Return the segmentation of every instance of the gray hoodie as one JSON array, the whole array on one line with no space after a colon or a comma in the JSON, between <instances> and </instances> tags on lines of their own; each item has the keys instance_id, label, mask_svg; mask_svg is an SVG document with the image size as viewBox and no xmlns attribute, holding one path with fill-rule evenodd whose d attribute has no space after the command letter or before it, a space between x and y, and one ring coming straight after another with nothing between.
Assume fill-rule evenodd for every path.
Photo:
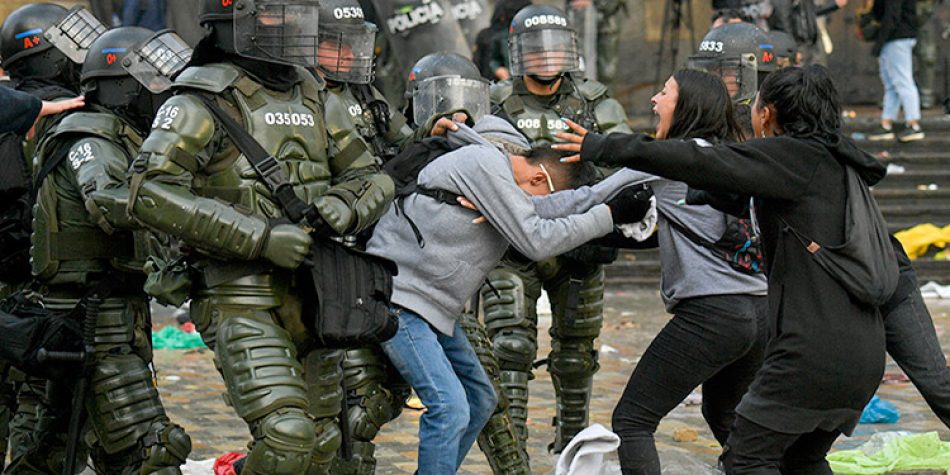
<instances>
[{"instance_id":1,"label":"gray hoodie","mask_svg":"<svg viewBox=\"0 0 950 475\"><path fill-rule=\"evenodd\" d=\"M611 231L614 226L608 207L602 203L626 185L625 180L606 180L595 186L560 192L545 196L531 197L517 186L508 156L485 138L528 148L528 141L506 121L493 116L485 116L472 128L460 124L458 132L450 132L447 137L452 147L460 147L436 159L420 172L417 182L423 187L444 190L464 196L471 200L488 220L485 224L472 224L479 213L462 207L441 203L427 196L415 194L404 199L404 217L392 207L379 221L367 246L367 252L394 260L400 269L394 280L393 303L416 312L440 332L451 335L466 301L474 295L489 273L500 261L510 244L530 259L540 260L563 253ZM413 219L425 241L425 246L421 248L405 216Z\"/></svg>"}]
</instances>

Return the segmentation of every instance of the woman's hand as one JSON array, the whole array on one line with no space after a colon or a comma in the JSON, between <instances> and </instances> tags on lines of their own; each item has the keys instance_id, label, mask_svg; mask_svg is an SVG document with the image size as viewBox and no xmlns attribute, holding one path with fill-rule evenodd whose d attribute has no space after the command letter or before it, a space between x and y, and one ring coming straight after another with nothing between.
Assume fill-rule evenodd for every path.
<instances>
[{"instance_id":1,"label":"woman's hand","mask_svg":"<svg viewBox=\"0 0 950 475\"><path fill-rule=\"evenodd\" d=\"M468 199L463 196L459 196L457 199L458 203L463 207L477 212L479 211L475 204ZM471 221L474 224L481 224L487 222L487 217L480 215Z\"/></svg>"},{"instance_id":2,"label":"woman's hand","mask_svg":"<svg viewBox=\"0 0 950 475\"><path fill-rule=\"evenodd\" d=\"M583 141L589 131L573 121L567 119L563 119L573 132L560 132L554 136L567 142L552 145L553 149L562 151L575 152L577 155L562 158L560 162L568 163L572 163L581 161L580 153Z\"/></svg>"}]
</instances>

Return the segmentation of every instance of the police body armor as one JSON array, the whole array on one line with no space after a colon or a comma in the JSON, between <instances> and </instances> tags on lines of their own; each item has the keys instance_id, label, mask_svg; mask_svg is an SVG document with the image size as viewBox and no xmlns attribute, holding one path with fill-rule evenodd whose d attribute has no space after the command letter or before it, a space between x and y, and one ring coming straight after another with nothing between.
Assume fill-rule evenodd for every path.
<instances>
[{"instance_id":1,"label":"police body armor","mask_svg":"<svg viewBox=\"0 0 950 475\"><path fill-rule=\"evenodd\" d=\"M353 235L376 222L392 192L392 181L379 173L370 157L343 157L337 144L328 139L321 100L322 83L301 67L295 69L299 82L286 92L268 90L234 65L221 63L192 67L179 74L174 86L180 93L162 106L133 169L132 214L153 227L175 235L195 252L193 262L203 270L190 310L205 342L215 351L215 361L228 387L227 401L248 424L256 440L249 453L244 474L326 473L341 441L335 418L340 411L342 394L340 390L342 351L315 350L303 317L292 274L260 258L271 221L283 217L283 211L246 158L223 137L223 132L196 94L213 95L220 106L244 126L285 171L298 198L318 208L331 201L344 203L353 217L336 233ZM189 177L172 187L152 176ZM252 348L272 358L249 358Z\"/></svg>"},{"instance_id":2,"label":"police body armor","mask_svg":"<svg viewBox=\"0 0 950 475\"><path fill-rule=\"evenodd\" d=\"M73 182L60 167L49 175L46 184L39 187L34 214L34 229L32 251L32 272L37 279L47 285L89 284L91 275L118 269L130 272L140 272L145 258L144 243L141 234L137 243L132 232L120 231L108 234L95 222L88 218L87 204L82 200ZM72 146L71 139L78 135L102 139L114 144L122 144L125 153L132 157L143 140L135 130L112 114L104 113L77 112L63 119L41 144L37 154L37 170L58 154L68 154L65 165L77 170L85 162L96 159L96 151L91 144L75 150L65 149Z\"/></svg>"},{"instance_id":3,"label":"police body armor","mask_svg":"<svg viewBox=\"0 0 950 475\"><path fill-rule=\"evenodd\" d=\"M616 250L593 245L585 245L562 256L535 263L511 250L501 265L490 273L488 279L491 284L481 290L486 326L501 367L502 384L510 405L508 409L520 440L526 444L528 387L538 350L536 303L543 289L549 293L554 316L551 330L552 350L545 362L552 377L557 398L556 435L552 447L555 452L562 450L574 435L588 425L588 411L593 375L599 367L592 341L599 335L603 319L603 264L616 258ZM493 85L491 93L495 114L506 118L534 144L553 142L553 133L569 129L561 118L569 118L590 130L605 134L615 132L631 133L622 105L607 96L606 87L595 81L577 80L570 74L564 74L560 87L552 96L542 97L530 94L520 77Z\"/></svg>"}]
</instances>

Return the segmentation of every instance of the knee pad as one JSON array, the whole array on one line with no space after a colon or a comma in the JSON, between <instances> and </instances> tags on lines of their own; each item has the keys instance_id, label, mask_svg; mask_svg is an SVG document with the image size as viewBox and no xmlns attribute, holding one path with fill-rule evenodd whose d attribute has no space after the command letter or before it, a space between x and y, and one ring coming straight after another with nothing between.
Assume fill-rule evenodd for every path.
<instances>
[{"instance_id":1,"label":"knee pad","mask_svg":"<svg viewBox=\"0 0 950 475\"><path fill-rule=\"evenodd\" d=\"M538 346L536 334L536 329L528 329L520 327L513 327L499 330L494 336L492 342L495 355L501 368L505 370L513 370L530 373L532 366L537 355Z\"/></svg>"},{"instance_id":2,"label":"knee pad","mask_svg":"<svg viewBox=\"0 0 950 475\"><path fill-rule=\"evenodd\" d=\"M244 420L249 421L261 419L278 409L292 407L304 410L308 407L308 399L305 387L302 366L297 360L296 350L287 331L270 322L241 316L221 319L218 327L215 358L228 390L226 400Z\"/></svg>"},{"instance_id":3,"label":"knee pad","mask_svg":"<svg viewBox=\"0 0 950 475\"><path fill-rule=\"evenodd\" d=\"M388 390L381 383L370 387L364 388L357 393L355 398L350 401L348 414L350 430L354 439L368 442L372 442L384 424L396 418L401 411L405 398L401 399Z\"/></svg>"},{"instance_id":4,"label":"knee pad","mask_svg":"<svg viewBox=\"0 0 950 475\"><path fill-rule=\"evenodd\" d=\"M548 370L554 376L572 378L585 378L593 375L599 368L597 353L593 348L593 339L553 339L552 348L548 361Z\"/></svg>"},{"instance_id":5,"label":"knee pad","mask_svg":"<svg viewBox=\"0 0 950 475\"><path fill-rule=\"evenodd\" d=\"M276 411L253 423L255 442L247 457L242 474L249 475L267 474L278 475L298 475L305 472L310 462L311 453L314 449L317 439L313 422L300 408L284 408Z\"/></svg>"},{"instance_id":6,"label":"knee pad","mask_svg":"<svg viewBox=\"0 0 950 475\"><path fill-rule=\"evenodd\" d=\"M92 372L90 384L90 394L86 400L86 405L92 425L102 449L108 454L114 454L137 445L148 432L152 422L167 418L153 382L153 376L145 361L136 355L126 354L124 355L106 355L96 362Z\"/></svg>"},{"instance_id":7,"label":"knee pad","mask_svg":"<svg viewBox=\"0 0 950 475\"><path fill-rule=\"evenodd\" d=\"M151 427L149 433L143 441L145 455L141 470L141 474L180 474L180 466L186 463L187 457L190 453L192 446L190 437L181 426L165 422L154 422Z\"/></svg>"}]
</instances>

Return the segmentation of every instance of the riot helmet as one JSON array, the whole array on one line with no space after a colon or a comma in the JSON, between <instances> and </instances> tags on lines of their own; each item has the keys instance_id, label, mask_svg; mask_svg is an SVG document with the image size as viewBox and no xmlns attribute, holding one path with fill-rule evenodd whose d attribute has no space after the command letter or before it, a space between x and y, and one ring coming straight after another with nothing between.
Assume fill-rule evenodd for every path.
<instances>
[{"instance_id":1,"label":"riot helmet","mask_svg":"<svg viewBox=\"0 0 950 475\"><path fill-rule=\"evenodd\" d=\"M204 41L211 41L219 49L227 53L233 53L248 58L277 64L296 65L312 68L317 66L319 2L315 0L202 0L199 6L199 22L210 30Z\"/></svg>"},{"instance_id":2,"label":"riot helmet","mask_svg":"<svg viewBox=\"0 0 950 475\"><path fill-rule=\"evenodd\" d=\"M547 5L529 5L518 12L512 20L509 33L510 69L512 76L520 76L529 75L543 83L553 83L565 73L577 71L580 67L576 34L569 24L566 14L559 8Z\"/></svg>"},{"instance_id":3,"label":"riot helmet","mask_svg":"<svg viewBox=\"0 0 950 475\"><path fill-rule=\"evenodd\" d=\"M68 85L75 83L78 69L63 52L59 51L44 35L48 31L68 14L63 6L45 3L43 4L29 4L17 9L7 16L0 28L0 63L15 80L28 79L45 79L50 80L59 78Z\"/></svg>"},{"instance_id":4,"label":"riot helmet","mask_svg":"<svg viewBox=\"0 0 950 475\"><path fill-rule=\"evenodd\" d=\"M373 81L375 37L377 26L366 21L362 7L356 0L322 0L320 4L318 37L319 41L317 53L318 69L326 79L343 83L368 84Z\"/></svg>"},{"instance_id":5,"label":"riot helmet","mask_svg":"<svg viewBox=\"0 0 950 475\"><path fill-rule=\"evenodd\" d=\"M420 59L413 67L408 78L407 97L412 99L412 117L415 124L426 124L430 118L462 111L466 113L473 122L490 112L489 84L480 74L476 66L467 58L455 53L432 53Z\"/></svg>"},{"instance_id":6,"label":"riot helmet","mask_svg":"<svg viewBox=\"0 0 950 475\"><path fill-rule=\"evenodd\" d=\"M776 60L776 67L781 68L798 65L798 48L797 43L791 35L783 31L774 30L768 33L771 38Z\"/></svg>"},{"instance_id":7,"label":"riot helmet","mask_svg":"<svg viewBox=\"0 0 950 475\"><path fill-rule=\"evenodd\" d=\"M746 23L727 23L709 31L700 44L697 52L688 58L688 67L709 72L722 78L726 85L730 95L734 101L743 101L752 99L757 91L760 77L775 70L775 59L771 41L767 34L752 24Z\"/></svg>"},{"instance_id":8,"label":"riot helmet","mask_svg":"<svg viewBox=\"0 0 950 475\"><path fill-rule=\"evenodd\" d=\"M171 85L173 76L182 70L190 59L191 51L178 35L168 30L157 32L138 27L121 27L106 32L93 42L82 68L81 79L82 89L88 100L114 111L142 128L146 128L158 106L163 102Z\"/></svg>"}]
</instances>

